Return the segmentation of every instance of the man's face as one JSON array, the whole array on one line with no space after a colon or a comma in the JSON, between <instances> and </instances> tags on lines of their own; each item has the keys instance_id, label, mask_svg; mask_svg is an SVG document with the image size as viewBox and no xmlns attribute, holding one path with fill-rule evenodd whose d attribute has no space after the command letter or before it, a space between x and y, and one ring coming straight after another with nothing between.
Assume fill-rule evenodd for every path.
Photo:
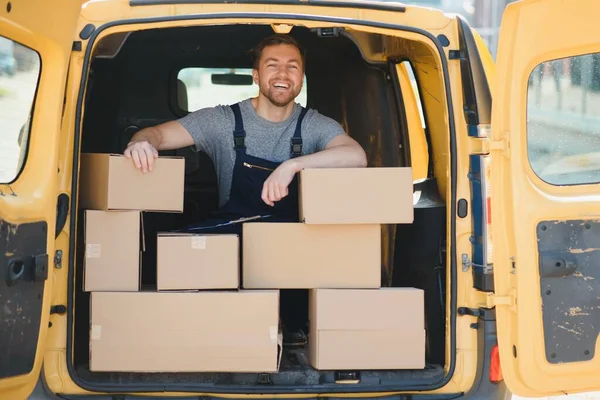
<instances>
[{"instance_id":1,"label":"man's face","mask_svg":"<svg viewBox=\"0 0 600 400\"><path fill-rule=\"evenodd\" d=\"M261 94L270 100L272 104L280 107L284 107L294 100L299 94L302 88L303 76L303 68L301 55L298 49L292 45L282 44L269 46L264 48L259 63L258 70L253 70L253 75L254 81L259 87Z\"/></svg>"}]
</instances>

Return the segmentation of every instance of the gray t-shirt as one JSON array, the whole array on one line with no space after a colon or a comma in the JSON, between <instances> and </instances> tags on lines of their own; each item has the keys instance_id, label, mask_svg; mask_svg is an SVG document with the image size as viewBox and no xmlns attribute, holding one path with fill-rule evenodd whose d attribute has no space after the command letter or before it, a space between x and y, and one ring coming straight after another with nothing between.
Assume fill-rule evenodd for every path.
<instances>
[{"instance_id":1,"label":"gray t-shirt","mask_svg":"<svg viewBox=\"0 0 600 400\"><path fill-rule=\"evenodd\" d=\"M235 122L233 112L229 106L218 106L197 110L178 120L181 124L192 136L197 150L206 152L214 163L216 169L219 187L219 205L223 205L229 200L235 157L233 134ZM287 120L276 123L267 120L259 116L252 104L250 98L239 103L246 134L245 142L247 154L275 162L281 162L291 158L290 141L294 133L298 118L302 107L296 103L293 112ZM345 133L341 125L334 120L319 113L315 110L309 109L302 122L301 129L303 144L303 154L310 154L323 150L334 137Z\"/></svg>"}]
</instances>

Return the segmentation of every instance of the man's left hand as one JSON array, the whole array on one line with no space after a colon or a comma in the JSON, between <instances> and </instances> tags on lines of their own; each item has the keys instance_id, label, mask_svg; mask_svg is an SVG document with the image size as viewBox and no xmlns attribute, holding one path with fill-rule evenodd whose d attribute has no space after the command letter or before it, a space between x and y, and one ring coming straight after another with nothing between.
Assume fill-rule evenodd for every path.
<instances>
[{"instance_id":1,"label":"man's left hand","mask_svg":"<svg viewBox=\"0 0 600 400\"><path fill-rule=\"evenodd\" d=\"M270 206L274 206L276 201L279 201L288 195L288 188L298 170L296 164L292 159L284 162L272 172L265 182L263 188L261 197L264 202Z\"/></svg>"}]
</instances>

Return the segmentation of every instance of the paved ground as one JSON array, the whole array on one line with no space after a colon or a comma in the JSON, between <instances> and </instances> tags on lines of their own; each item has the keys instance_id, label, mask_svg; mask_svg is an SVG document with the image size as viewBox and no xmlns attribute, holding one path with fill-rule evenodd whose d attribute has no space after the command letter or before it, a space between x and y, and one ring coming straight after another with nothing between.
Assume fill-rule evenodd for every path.
<instances>
[{"instance_id":1,"label":"paved ground","mask_svg":"<svg viewBox=\"0 0 600 400\"><path fill-rule=\"evenodd\" d=\"M537 400L575 400L592 400L600 399L600 392L594 392L588 393L575 395L571 395L557 396L549 397L537 398ZM513 396L512 399L514 400L518 400L529 399L524 397Z\"/></svg>"}]
</instances>

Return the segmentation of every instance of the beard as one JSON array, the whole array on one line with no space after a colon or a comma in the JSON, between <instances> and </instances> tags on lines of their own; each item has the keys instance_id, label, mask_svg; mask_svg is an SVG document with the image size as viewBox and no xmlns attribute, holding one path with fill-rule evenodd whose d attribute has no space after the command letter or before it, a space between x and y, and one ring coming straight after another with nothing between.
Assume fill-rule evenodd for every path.
<instances>
[{"instance_id":1,"label":"beard","mask_svg":"<svg viewBox=\"0 0 600 400\"><path fill-rule=\"evenodd\" d=\"M276 88L270 84L264 85L267 87L260 87L260 93L270 101L273 105L280 107L284 107L291 103L299 95L300 91L297 87L296 89L290 82L290 89L285 90L281 90Z\"/></svg>"}]
</instances>

